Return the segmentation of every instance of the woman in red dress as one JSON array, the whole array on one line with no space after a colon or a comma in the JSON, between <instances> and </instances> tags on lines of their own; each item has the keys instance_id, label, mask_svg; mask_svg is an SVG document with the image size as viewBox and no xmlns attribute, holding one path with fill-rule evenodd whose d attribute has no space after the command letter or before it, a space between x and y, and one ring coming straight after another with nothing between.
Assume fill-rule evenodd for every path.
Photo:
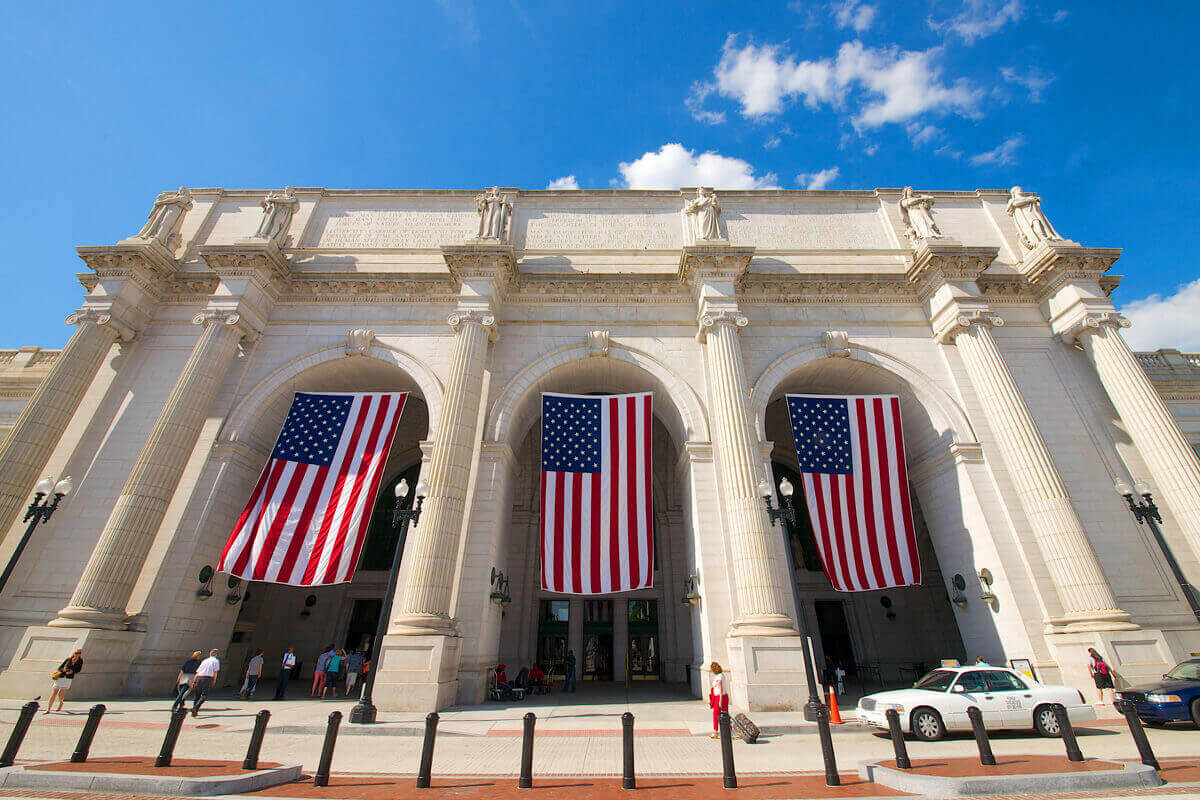
<instances>
[{"instance_id":1,"label":"woman in red dress","mask_svg":"<svg viewBox=\"0 0 1200 800\"><path fill-rule=\"evenodd\" d=\"M710 738L718 738L719 716L721 712L729 712L729 695L726 688L724 672L718 662L713 661L710 665L710 669L713 675L709 700L713 715L713 732Z\"/></svg>"}]
</instances>

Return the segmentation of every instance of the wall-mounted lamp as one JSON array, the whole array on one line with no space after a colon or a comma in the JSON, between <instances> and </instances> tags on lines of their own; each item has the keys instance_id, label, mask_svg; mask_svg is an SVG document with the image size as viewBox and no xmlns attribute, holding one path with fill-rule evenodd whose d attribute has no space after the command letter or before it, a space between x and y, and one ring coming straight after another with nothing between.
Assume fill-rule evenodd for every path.
<instances>
[{"instance_id":1,"label":"wall-mounted lamp","mask_svg":"<svg viewBox=\"0 0 1200 800\"><path fill-rule=\"evenodd\" d=\"M684 584L684 593L681 602L684 605L696 605L700 603L701 597L698 590L700 583L700 577L697 570L693 570L685 579Z\"/></svg>"},{"instance_id":2,"label":"wall-mounted lamp","mask_svg":"<svg viewBox=\"0 0 1200 800\"><path fill-rule=\"evenodd\" d=\"M242 595L237 591L242 581L236 576L230 575L226 584L230 590L226 597L226 603L231 606L236 604L241 601Z\"/></svg>"},{"instance_id":3,"label":"wall-mounted lamp","mask_svg":"<svg viewBox=\"0 0 1200 800\"><path fill-rule=\"evenodd\" d=\"M491 580L492 590L490 594L491 601L503 607L508 606L511 602L511 597L508 592L509 579L505 576L503 572L493 567L491 573Z\"/></svg>"},{"instance_id":4,"label":"wall-mounted lamp","mask_svg":"<svg viewBox=\"0 0 1200 800\"><path fill-rule=\"evenodd\" d=\"M952 583L954 592L950 599L953 604L960 608L966 608L968 604L967 598L963 593L966 587L966 581L962 574L956 573L952 579Z\"/></svg>"},{"instance_id":5,"label":"wall-mounted lamp","mask_svg":"<svg viewBox=\"0 0 1200 800\"><path fill-rule=\"evenodd\" d=\"M204 565L200 571L198 577L201 586L196 590L196 595L199 599L204 600L209 598L213 595L212 584L215 572L213 567L209 565Z\"/></svg>"},{"instance_id":6,"label":"wall-mounted lamp","mask_svg":"<svg viewBox=\"0 0 1200 800\"><path fill-rule=\"evenodd\" d=\"M306 596L304 603L304 607L299 614L303 618L307 618L312 615L311 609L317 601L317 597L313 593Z\"/></svg>"},{"instance_id":7,"label":"wall-mounted lamp","mask_svg":"<svg viewBox=\"0 0 1200 800\"><path fill-rule=\"evenodd\" d=\"M988 568L981 568L978 573L978 577L981 587L980 599L991 606L993 610L998 602L998 597L990 590L995 579Z\"/></svg>"},{"instance_id":8,"label":"wall-mounted lamp","mask_svg":"<svg viewBox=\"0 0 1200 800\"><path fill-rule=\"evenodd\" d=\"M884 595L880 597L880 604L885 610L885 616L889 621L893 621L897 618L897 614L893 609L893 601L889 596Z\"/></svg>"}]
</instances>

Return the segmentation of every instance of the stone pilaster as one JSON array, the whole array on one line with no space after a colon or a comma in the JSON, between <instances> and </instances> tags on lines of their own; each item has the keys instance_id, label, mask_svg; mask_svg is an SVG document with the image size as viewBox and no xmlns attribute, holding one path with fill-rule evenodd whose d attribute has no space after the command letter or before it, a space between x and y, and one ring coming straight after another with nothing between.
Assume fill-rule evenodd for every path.
<instances>
[{"instance_id":1,"label":"stone pilaster","mask_svg":"<svg viewBox=\"0 0 1200 800\"><path fill-rule=\"evenodd\" d=\"M246 331L238 314L204 311L193 319L203 330L152 429L123 488L68 606L51 622L52 626L123 630L126 626L126 606L147 554L222 381Z\"/></svg>"},{"instance_id":2,"label":"stone pilaster","mask_svg":"<svg viewBox=\"0 0 1200 800\"><path fill-rule=\"evenodd\" d=\"M8 530L30 499L29 494L83 397L116 340L129 341L135 336L133 330L118 320L108 311L83 309L68 316L66 322L78 327L49 372L23 409L9 434L0 447L0 531Z\"/></svg>"},{"instance_id":3,"label":"stone pilaster","mask_svg":"<svg viewBox=\"0 0 1200 800\"><path fill-rule=\"evenodd\" d=\"M1002 319L983 310L964 313L936 332L941 342L956 344L1007 466L1062 605L1063 616L1050 621L1054 626L1069 626L1073 629L1111 629L1134 628L1127 613L1119 608L1072 503L1065 485L1030 412L992 337L991 326L1004 324Z\"/></svg>"}]
</instances>

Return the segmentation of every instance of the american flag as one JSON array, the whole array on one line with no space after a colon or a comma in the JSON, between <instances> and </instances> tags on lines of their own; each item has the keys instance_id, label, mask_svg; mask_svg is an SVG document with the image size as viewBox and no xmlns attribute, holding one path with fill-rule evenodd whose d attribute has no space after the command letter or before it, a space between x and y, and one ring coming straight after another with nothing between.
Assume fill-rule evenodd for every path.
<instances>
[{"instance_id":1,"label":"american flag","mask_svg":"<svg viewBox=\"0 0 1200 800\"><path fill-rule=\"evenodd\" d=\"M352 578L371 519L370 513L407 393L296 393L271 455L222 553L218 570L245 579L304 586L326 585L347 582Z\"/></svg>"},{"instance_id":2,"label":"american flag","mask_svg":"<svg viewBox=\"0 0 1200 800\"><path fill-rule=\"evenodd\" d=\"M651 482L651 393L587 396L543 393L541 491L542 527L542 589L577 594L596 594L646 588L653 585L653 536Z\"/></svg>"},{"instance_id":3,"label":"american flag","mask_svg":"<svg viewBox=\"0 0 1200 800\"><path fill-rule=\"evenodd\" d=\"M908 491L899 400L896 396L835 396L787 395L786 399L799 463L805 500L825 573L836 590L850 592L920 584L921 572Z\"/></svg>"}]
</instances>

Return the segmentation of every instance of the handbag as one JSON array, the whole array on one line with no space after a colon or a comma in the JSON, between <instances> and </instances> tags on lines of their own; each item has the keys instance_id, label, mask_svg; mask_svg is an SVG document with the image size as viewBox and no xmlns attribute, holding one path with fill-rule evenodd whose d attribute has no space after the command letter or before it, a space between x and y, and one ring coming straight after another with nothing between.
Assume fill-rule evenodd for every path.
<instances>
[{"instance_id":1,"label":"handbag","mask_svg":"<svg viewBox=\"0 0 1200 800\"><path fill-rule=\"evenodd\" d=\"M61 669L55 669L50 676L52 680L58 680L64 677L63 673Z\"/></svg>"}]
</instances>

